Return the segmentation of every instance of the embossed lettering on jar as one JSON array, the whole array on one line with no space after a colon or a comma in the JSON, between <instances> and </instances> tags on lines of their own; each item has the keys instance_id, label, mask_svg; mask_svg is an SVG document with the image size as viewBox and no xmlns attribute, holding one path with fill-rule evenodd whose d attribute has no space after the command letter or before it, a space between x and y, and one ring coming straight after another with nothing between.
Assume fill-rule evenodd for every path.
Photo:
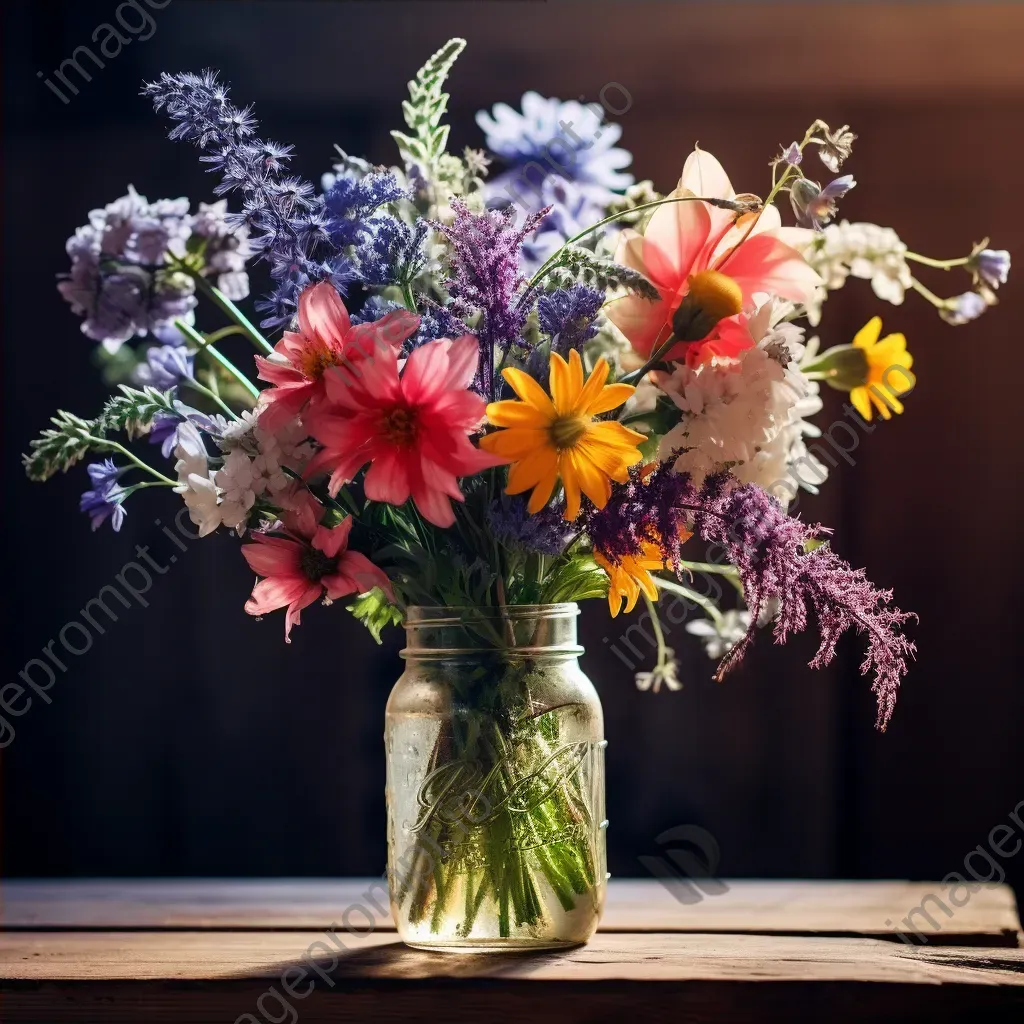
<instances>
[{"instance_id":1,"label":"embossed lettering on jar","mask_svg":"<svg viewBox=\"0 0 1024 1024\"><path fill-rule=\"evenodd\" d=\"M595 688L579 667L575 604L497 608L410 608L407 618L406 670L389 696L386 718L389 879L392 908L402 940L422 948L489 951L519 948L555 948L583 943L594 933L603 907L606 885L603 715Z\"/></svg>"}]
</instances>

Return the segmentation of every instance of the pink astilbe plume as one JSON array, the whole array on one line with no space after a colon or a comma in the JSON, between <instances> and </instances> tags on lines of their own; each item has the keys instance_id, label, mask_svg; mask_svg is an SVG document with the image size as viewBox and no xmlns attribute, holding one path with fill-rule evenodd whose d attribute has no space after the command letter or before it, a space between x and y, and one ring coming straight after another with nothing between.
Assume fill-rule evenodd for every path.
<instances>
[{"instance_id":1,"label":"pink astilbe plume","mask_svg":"<svg viewBox=\"0 0 1024 1024\"><path fill-rule=\"evenodd\" d=\"M720 679L743 658L754 637L759 616L772 598L779 606L773 629L775 641L780 644L807 626L810 608L817 617L821 640L810 667L822 667L833 659L838 639L850 626L867 637L867 651L860 667L862 674L874 673L872 688L878 707L876 726L884 732L895 706L900 683L917 648L899 629L914 616L891 605L892 591L874 588L862 569L854 569L826 544L807 551L808 546L829 532L820 526L809 526L789 516L772 496L755 485L738 486L727 473L709 477L699 490L686 474L677 474L665 466L643 481L637 475L629 484L615 488L606 509L592 514L587 526L595 543L621 557L639 553L641 539L667 538L665 556L668 563L678 560L678 526L687 526L709 543L721 545L739 573L752 621L746 633L720 661L715 678Z\"/></svg>"}]
</instances>

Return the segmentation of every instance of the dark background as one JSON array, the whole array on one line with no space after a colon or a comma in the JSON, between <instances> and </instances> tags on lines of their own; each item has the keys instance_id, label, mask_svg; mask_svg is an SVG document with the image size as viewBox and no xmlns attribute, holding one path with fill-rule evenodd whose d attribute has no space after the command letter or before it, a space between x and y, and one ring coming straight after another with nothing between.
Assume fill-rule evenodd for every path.
<instances>
[{"instance_id":1,"label":"dark background","mask_svg":"<svg viewBox=\"0 0 1024 1024\"><path fill-rule=\"evenodd\" d=\"M382 163L397 159L387 130L397 126L406 82L427 55L454 33L470 40L450 82L453 146L482 143L472 112L530 89L593 101L608 81L623 83L634 99L622 121L637 175L670 189L694 140L720 156L740 189L764 192L768 158L819 116L860 133L851 167L860 184L843 203L844 216L894 225L913 250L946 257L964 253L984 234L1024 259L1021 189L1024 11L1012 4L346 3L174 2L156 13L153 38L133 41L65 106L39 81L114 14L115 2L20 2L5 6L4 510L7 516L6 683L147 543L162 565L174 549L153 522L178 510L165 493L136 495L122 531L92 534L76 503L86 481L83 468L40 487L23 479L17 457L57 406L92 416L107 393L90 364L91 347L53 286L66 265L63 242L91 209L122 195L130 181L145 195L209 199L211 186L190 146L170 143L137 88L160 71L220 67L238 102L254 101L266 135L298 145L297 169L314 179L330 166L333 142ZM599 687L607 717L610 870L617 875L643 874L637 856L656 851L655 835L675 824L703 825L720 842L723 875L942 878L1024 799L1024 700L1021 688L1021 297L1019 268L982 321L952 330L915 296L897 309L875 300L867 283L852 281L827 304L824 346L844 341L875 312L908 337L919 382L903 417L876 430L801 514L834 526L836 548L922 618L914 634L920 650L887 735L873 733L873 700L857 669L861 647L851 639L829 671L809 671L810 636L776 650L765 636L743 669L718 686L695 639L674 633L686 687L679 693L643 694L601 641L620 636L601 602L584 610L585 667ZM145 597L58 678L49 706L36 699L3 755L3 871L10 875L335 875L380 873L385 858L382 716L390 685L400 672L397 632L380 648L343 612L312 608L286 647L279 615L257 624L241 610L252 581L233 537L218 535L190 546ZM935 271L926 281L950 295L968 284ZM1024 881L1024 851L1006 863L1012 881ZM822 424L839 414L839 395L830 393Z\"/></svg>"}]
</instances>

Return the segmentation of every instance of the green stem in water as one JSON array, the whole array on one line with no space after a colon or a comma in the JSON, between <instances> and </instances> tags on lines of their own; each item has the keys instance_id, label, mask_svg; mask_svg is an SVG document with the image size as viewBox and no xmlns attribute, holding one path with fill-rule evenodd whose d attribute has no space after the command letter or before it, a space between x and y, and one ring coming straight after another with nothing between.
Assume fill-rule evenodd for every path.
<instances>
[{"instance_id":1,"label":"green stem in water","mask_svg":"<svg viewBox=\"0 0 1024 1024\"><path fill-rule=\"evenodd\" d=\"M199 350L207 352L235 377L251 395L254 399L259 397L260 392L248 378L225 356L216 349L209 340L205 338L190 325L179 319L175 321L175 326L196 345Z\"/></svg>"}]
</instances>

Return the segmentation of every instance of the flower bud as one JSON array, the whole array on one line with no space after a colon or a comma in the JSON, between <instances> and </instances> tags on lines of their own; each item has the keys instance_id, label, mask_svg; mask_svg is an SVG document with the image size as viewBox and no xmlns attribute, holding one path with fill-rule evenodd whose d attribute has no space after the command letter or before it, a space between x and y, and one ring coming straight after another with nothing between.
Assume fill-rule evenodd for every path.
<instances>
[{"instance_id":1,"label":"flower bud","mask_svg":"<svg viewBox=\"0 0 1024 1024\"><path fill-rule=\"evenodd\" d=\"M868 379L869 363L864 349L853 345L840 345L829 349L810 364L800 367L806 373L821 374L824 381L837 390L848 391L866 384Z\"/></svg>"}]
</instances>

